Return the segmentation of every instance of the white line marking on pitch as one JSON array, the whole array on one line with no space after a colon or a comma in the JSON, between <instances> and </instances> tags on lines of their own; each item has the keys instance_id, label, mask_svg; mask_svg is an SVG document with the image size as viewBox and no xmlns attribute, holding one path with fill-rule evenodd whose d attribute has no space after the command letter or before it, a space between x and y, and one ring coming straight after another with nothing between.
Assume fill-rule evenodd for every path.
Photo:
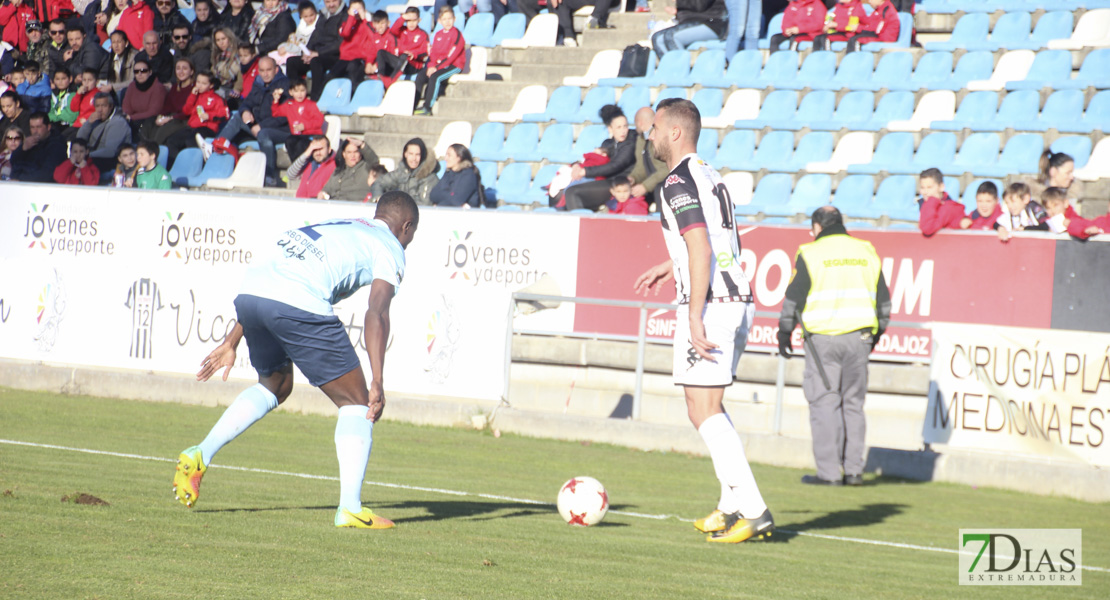
<instances>
[{"instance_id":1,"label":"white line marking on pitch","mask_svg":"<svg viewBox=\"0 0 1110 600\"><path fill-rule=\"evenodd\" d=\"M464 497L474 497L543 506L554 507L554 503L493 494L460 491L447 489L382 482L364 481L366 485ZM962 553L953 549L868 539L840 536L783 529L777 529L781 532L822 539L896 548L953 554ZM0 439L0 443L5 444L66 451L131 459L174 463L176 459L62 446L58 445L37 443ZM211 466L234 471L268 474L315 480L338 481L338 477L315 475L258 468L232 466L213 463ZM694 522L676 515L665 515L618 511L610 511L611 513L626 516L658 520L674 519L685 522ZM1083 565L1082 569L1095 572L1110 573L1110 569L1087 565Z\"/></svg>"}]
</instances>

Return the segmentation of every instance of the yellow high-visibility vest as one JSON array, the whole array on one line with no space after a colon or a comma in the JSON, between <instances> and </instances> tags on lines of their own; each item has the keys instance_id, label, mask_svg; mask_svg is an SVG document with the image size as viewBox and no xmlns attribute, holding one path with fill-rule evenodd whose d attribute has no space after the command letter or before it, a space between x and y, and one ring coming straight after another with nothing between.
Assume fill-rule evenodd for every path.
<instances>
[{"instance_id":1,"label":"yellow high-visibility vest","mask_svg":"<svg viewBox=\"0 0 1110 600\"><path fill-rule=\"evenodd\" d=\"M806 329L814 334L837 335L868 328L875 334L879 328L876 310L876 291L882 264L872 244L845 234L831 234L811 243L800 245L798 252L805 262L811 281L811 286L801 318Z\"/></svg>"}]
</instances>

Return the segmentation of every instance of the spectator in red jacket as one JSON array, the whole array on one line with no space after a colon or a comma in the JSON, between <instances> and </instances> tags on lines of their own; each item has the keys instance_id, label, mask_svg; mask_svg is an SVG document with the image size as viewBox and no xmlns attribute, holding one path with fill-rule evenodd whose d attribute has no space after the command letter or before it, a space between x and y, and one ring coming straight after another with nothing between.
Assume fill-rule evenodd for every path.
<instances>
[{"instance_id":1,"label":"spectator in red jacket","mask_svg":"<svg viewBox=\"0 0 1110 600\"><path fill-rule=\"evenodd\" d=\"M178 131L168 137L165 143L169 151L169 161L171 165L179 152L186 147L195 145L197 137L215 137L222 122L228 118L229 112L226 103L214 90L215 77L210 72L202 71L197 74L192 94L185 104L183 111L188 117L187 128Z\"/></svg>"},{"instance_id":2,"label":"spectator in red jacket","mask_svg":"<svg viewBox=\"0 0 1110 600\"><path fill-rule=\"evenodd\" d=\"M1072 216L1069 221L1067 230L1069 234L1079 239L1084 240L1094 235L1103 234L1110 230L1110 213L1093 219L1086 219L1077 215Z\"/></svg>"},{"instance_id":3,"label":"spectator in red jacket","mask_svg":"<svg viewBox=\"0 0 1110 600\"><path fill-rule=\"evenodd\" d=\"M94 186L99 185L100 173L95 164L88 160L88 150L86 141L75 139L70 144L69 159L59 164L54 173L54 180L61 184Z\"/></svg>"},{"instance_id":4,"label":"spectator in red jacket","mask_svg":"<svg viewBox=\"0 0 1110 600\"><path fill-rule=\"evenodd\" d=\"M154 9L141 0L112 0L118 7L121 3L125 6L119 13L118 22L114 30L124 32L130 45L136 49L143 48L143 35L148 31L152 31L154 26ZM113 33L109 20L108 32Z\"/></svg>"},{"instance_id":5,"label":"spectator in red jacket","mask_svg":"<svg viewBox=\"0 0 1110 600\"><path fill-rule=\"evenodd\" d=\"M893 42L898 39L900 32L900 22L897 9L890 0L865 0L874 9L872 13L862 19L859 33L849 39L847 45L847 52L852 52L858 50L860 45L876 41L881 42Z\"/></svg>"},{"instance_id":6,"label":"spectator in red jacket","mask_svg":"<svg viewBox=\"0 0 1110 600\"><path fill-rule=\"evenodd\" d=\"M297 198L316 198L333 174L335 169L334 155L331 151L329 142L326 136L321 135L313 137L307 149L293 161L287 170L287 174L290 179L301 178L296 194Z\"/></svg>"},{"instance_id":7,"label":"spectator in red jacket","mask_svg":"<svg viewBox=\"0 0 1110 600\"><path fill-rule=\"evenodd\" d=\"M429 39L428 34L419 27L420 13L416 7L408 7L402 15L393 25L390 31L398 40L398 54L407 58L402 77L409 79L414 77L425 68L428 55Z\"/></svg>"},{"instance_id":8,"label":"spectator in red jacket","mask_svg":"<svg viewBox=\"0 0 1110 600\"><path fill-rule=\"evenodd\" d=\"M931 168L921 172L919 180L919 191L921 200L919 226L922 233L926 236L930 236L945 228L957 229L961 228L961 221L965 218L963 205L951 199L946 192L943 180L943 176L939 169Z\"/></svg>"},{"instance_id":9,"label":"spectator in red jacket","mask_svg":"<svg viewBox=\"0 0 1110 600\"><path fill-rule=\"evenodd\" d=\"M445 88L448 80L451 76L462 72L465 66L465 41L460 30L455 27L455 17L452 7L444 6L437 17L442 29L435 34L429 52L429 57L425 69L419 72L415 80L416 94L417 99L423 97L423 105L416 108L414 115L431 115L433 105Z\"/></svg>"},{"instance_id":10,"label":"spectator in red jacket","mask_svg":"<svg viewBox=\"0 0 1110 600\"><path fill-rule=\"evenodd\" d=\"M356 85L362 81L365 62L365 57L369 43L370 26L369 22L370 18L366 13L363 0L351 0L347 10L348 16L338 30L341 39L339 50L339 58L328 72L327 79L346 78Z\"/></svg>"},{"instance_id":11,"label":"spectator in red jacket","mask_svg":"<svg viewBox=\"0 0 1110 600\"><path fill-rule=\"evenodd\" d=\"M977 209L968 214L960 223L960 227L966 229L982 230L997 229L999 226L997 222L1003 211L1000 205L997 186L993 182L987 181L980 184L976 192L976 199Z\"/></svg>"},{"instance_id":12,"label":"spectator in red jacket","mask_svg":"<svg viewBox=\"0 0 1110 600\"><path fill-rule=\"evenodd\" d=\"M778 51L783 41L789 41L789 49L796 50L799 41L812 41L814 36L822 32L827 10L823 0L792 0L783 12L782 32L772 35L770 39L770 53Z\"/></svg>"},{"instance_id":13,"label":"spectator in red jacket","mask_svg":"<svg viewBox=\"0 0 1110 600\"><path fill-rule=\"evenodd\" d=\"M35 13L31 6L24 4L23 0L12 0L0 8L0 25L3 29L2 40L22 52L27 52L28 38L26 28L28 22L36 19Z\"/></svg>"},{"instance_id":14,"label":"spectator in red jacket","mask_svg":"<svg viewBox=\"0 0 1110 600\"><path fill-rule=\"evenodd\" d=\"M861 0L840 0L837 4L830 8L826 14L822 33L814 37L813 50L830 50L832 41L844 41L857 34L860 30L862 21L866 16Z\"/></svg>"},{"instance_id":15,"label":"spectator in red jacket","mask_svg":"<svg viewBox=\"0 0 1110 600\"><path fill-rule=\"evenodd\" d=\"M286 90L278 89L273 90L271 113L273 117L287 119L289 129L261 128L257 136L260 148L266 157L266 178L272 186L278 184L278 171L276 163L276 145L284 142L289 157L300 156L309 145L313 137L323 135L324 117L315 102L308 98L307 84L301 79L290 83L289 98L285 103L280 102Z\"/></svg>"},{"instance_id":16,"label":"spectator in red jacket","mask_svg":"<svg viewBox=\"0 0 1110 600\"><path fill-rule=\"evenodd\" d=\"M610 182L610 193L612 197L606 204L599 207L598 212L628 215L645 215L649 213L647 203L644 196L632 196L632 187L628 177L615 177Z\"/></svg>"},{"instance_id":17,"label":"spectator in red jacket","mask_svg":"<svg viewBox=\"0 0 1110 600\"><path fill-rule=\"evenodd\" d=\"M77 112L78 115L72 126L79 129L88 120L95 110L93 103L94 96L99 91L96 86L98 75L98 70L90 68L85 70L81 73L80 80L80 86L70 101L70 110Z\"/></svg>"}]
</instances>

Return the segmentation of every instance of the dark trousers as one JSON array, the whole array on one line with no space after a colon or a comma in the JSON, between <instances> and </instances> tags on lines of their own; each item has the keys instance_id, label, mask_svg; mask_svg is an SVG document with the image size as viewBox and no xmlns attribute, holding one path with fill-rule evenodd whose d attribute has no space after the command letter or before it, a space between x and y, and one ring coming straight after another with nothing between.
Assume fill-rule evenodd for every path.
<instances>
[{"instance_id":1,"label":"dark trousers","mask_svg":"<svg viewBox=\"0 0 1110 600\"><path fill-rule=\"evenodd\" d=\"M203 137L210 138L215 137L215 133L210 128L190 128L186 126L170 135L165 141L168 151L168 163L172 166L178 153L185 148L197 146L196 139L196 135L199 134Z\"/></svg>"},{"instance_id":2,"label":"dark trousers","mask_svg":"<svg viewBox=\"0 0 1110 600\"><path fill-rule=\"evenodd\" d=\"M573 18L574 13L583 7L593 5L594 9L591 16L600 26L606 26L610 10L615 0L565 0L556 9L559 21L559 26L563 37L574 37Z\"/></svg>"},{"instance_id":3,"label":"dark trousers","mask_svg":"<svg viewBox=\"0 0 1110 600\"><path fill-rule=\"evenodd\" d=\"M603 179L576 184L568 187L564 192L566 211L583 208L595 211L609 200L611 196L610 189L610 180Z\"/></svg>"},{"instance_id":4,"label":"dark trousers","mask_svg":"<svg viewBox=\"0 0 1110 600\"><path fill-rule=\"evenodd\" d=\"M311 75L312 83L310 97L314 102L318 102L326 82L328 72L338 60L337 56L330 57L321 55L314 58L306 64L300 56L290 57L286 63L287 74L291 80L304 79L307 73Z\"/></svg>"},{"instance_id":5,"label":"dark trousers","mask_svg":"<svg viewBox=\"0 0 1110 600\"><path fill-rule=\"evenodd\" d=\"M450 67L435 71L431 76L428 76L427 69L421 70L417 75L415 80L416 94L418 100L422 95L424 99L424 108L430 110L438 98L446 88L447 81L452 75L462 72L456 67Z\"/></svg>"},{"instance_id":6,"label":"dark trousers","mask_svg":"<svg viewBox=\"0 0 1110 600\"><path fill-rule=\"evenodd\" d=\"M770 53L774 53L779 50L782 42L785 41L790 41L789 48L791 50L796 50L798 45L798 41L795 41L796 36L789 36L779 33L771 36L770 41Z\"/></svg>"},{"instance_id":7,"label":"dark trousers","mask_svg":"<svg viewBox=\"0 0 1110 600\"><path fill-rule=\"evenodd\" d=\"M357 86L365 77L365 61L362 59L350 60L352 61L339 60L334 63L327 74L327 81L338 78L346 78L350 80L353 86ZM322 91L323 86L320 86Z\"/></svg>"},{"instance_id":8,"label":"dark trousers","mask_svg":"<svg viewBox=\"0 0 1110 600\"><path fill-rule=\"evenodd\" d=\"M877 32L867 31L863 31L848 40L846 52L851 52L858 51L861 45L861 40L868 39L873 39L878 37Z\"/></svg>"}]
</instances>

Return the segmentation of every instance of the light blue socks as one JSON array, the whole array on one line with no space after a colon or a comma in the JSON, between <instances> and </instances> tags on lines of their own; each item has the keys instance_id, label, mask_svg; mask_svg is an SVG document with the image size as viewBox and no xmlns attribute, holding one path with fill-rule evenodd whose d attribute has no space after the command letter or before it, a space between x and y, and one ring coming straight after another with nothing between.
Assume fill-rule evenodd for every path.
<instances>
[{"instance_id":1,"label":"light blue socks","mask_svg":"<svg viewBox=\"0 0 1110 600\"><path fill-rule=\"evenodd\" d=\"M373 422L367 419L368 407L363 405L347 405L339 408L334 438L339 465L340 479L340 498L339 507L356 514L362 510L361 491L366 469L372 446L372 434Z\"/></svg>"},{"instance_id":2,"label":"light blue socks","mask_svg":"<svg viewBox=\"0 0 1110 600\"><path fill-rule=\"evenodd\" d=\"M264 416L278 405L276 396L259 383L244 390L226 410L205 439L199 446L202 453L202 459L205 465L210 465L214 457L219 450Z\"/></svg>"}]
</instances>

